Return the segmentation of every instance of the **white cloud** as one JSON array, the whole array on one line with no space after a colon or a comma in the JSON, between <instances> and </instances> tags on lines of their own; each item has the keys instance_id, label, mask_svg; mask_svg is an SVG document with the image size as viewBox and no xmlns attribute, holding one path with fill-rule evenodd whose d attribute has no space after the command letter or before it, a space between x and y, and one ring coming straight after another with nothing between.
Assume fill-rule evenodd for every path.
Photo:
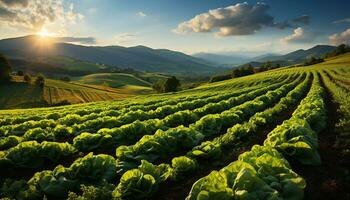
<instances>
[{"instance_id":1,"label":"white cloud","mask_svg":"<svg viewBox=\"0 0 350 200\"><path fill-rule=\"evenodd\" d=\"M198 15L188 21L183 22L179 24L177 28L173 31L176 33L184 34L192 32L198 33L205 32L210 32L218 30L215 35L221 36L244 35L248 35L253 34L264 27L274 27L282 29L290 27L289 22L275 23L273 17L266 12L270 9L268 5L263 3L258 3L254 5L251 5L245 2L246 3L240 3L230 6L223 8L218 8Z\"/></svg>"},{"instance_id":2,"label":"white cloud","mask_svg":"<svg viewBox=\"0 0 350 200\"><path fill-rule=\"evenodd\" d=\"M285 37L280 40L280 42L284 44L295 43L309 43L313 41L317 36L317 34L315 33L310 32L306 32L303 28L299 27L295 29L294 30L293 34Z\"/></svg>"},{"instance_id":3,"label":"white cloud","mask_svg":"<svg viewBox=\"0 0 350 200\"><path fill-rule=\"evenodd\" d=\"M147 15L143 12L141 11L136 14L140 17L146 17Z\"/></svg>"},{"instance_id":4,"label":"white cloud","mask_svg":"<svg viewBox=\"0 0 350 200\"><path fill-rule=\"evenodd\" d=\"M349 28L343 32L331 35L330 37L329 35L329 40L330 44L335 45L346 44L350 44L350 28Z\"/></svg>"},{"instance_id":5,"label":"white cloud","mask_svg":"<svg viewBox=\"0 0 350 200\"><path fill-rule=\"evenodd\" d=\"M74 4L70 4L68 8L64 8L63 4L63 0L0 0L0 22L1 26L5 26L19 28L24 28L28 30L34 31L38 31L44 28L51 29L47 27L49 27L57 32L64 32L67 25L75 23L82 20L84 16L74 11Z\"/></svg>"}]
</instances>

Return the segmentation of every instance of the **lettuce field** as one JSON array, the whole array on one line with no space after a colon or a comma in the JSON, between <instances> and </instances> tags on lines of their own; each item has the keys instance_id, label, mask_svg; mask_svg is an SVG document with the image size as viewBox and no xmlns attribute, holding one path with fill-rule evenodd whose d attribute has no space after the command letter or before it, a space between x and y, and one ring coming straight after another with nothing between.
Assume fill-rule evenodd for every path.
<instances>
[{"instance_id":1,"label":"lettuce field","mask_svg":"<svg viewBox=\"0 0 350 200\"><path fill-rule=\"evenodd\" d=\"M283 68L225 81L204 85L194 89L174 93L139 96L121 101L89 103L58 107L0 111L0 197L11 199L170 199L205 200L248 199L345 199L350 198L347 188L349 183L350 127L350 66L341 61L349 59L350 55L345 55L320 64L306 67Z\"/></svg>"}]
</instances>

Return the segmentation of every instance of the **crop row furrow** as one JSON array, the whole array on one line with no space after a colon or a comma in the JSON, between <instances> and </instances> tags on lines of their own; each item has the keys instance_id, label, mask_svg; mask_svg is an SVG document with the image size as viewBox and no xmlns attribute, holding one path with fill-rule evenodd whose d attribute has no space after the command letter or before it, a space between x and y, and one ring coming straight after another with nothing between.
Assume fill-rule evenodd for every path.
<instances>
[{"instance_id":1,"label":"crop row furrow","mask_svg":"<svg viewBox=\"0 0 350 200\"><path fill-rule=\"evenodd\" d=\"M122 145L129 145L135 142L145 135L152 135L155 131L160 130L166 131L170 128L182 125L186 126L196 122L202 117L208 114L213 114L222 112L246 101L254 99L256 96L264 94L267 90L266 88L262 88L224 100L217 103L211 103L193 110L183 110L167 116L163 119L152 119L144 121L140 121L138 120L130 124L116 128L108 129L100 129L97 134L83 133L74 138L73 143L80 151L89 151L95 149L110 149ZM270 89L275 89L290 81L287 79L281 83L275 84L268 87Z\"/></svg>"},{"instance_id":2,"label":"crop row furrow","mask_svg":"<svg viewBox=\"0 0 350 200\"><path fill-rule=\"evenodd\" d=\"M232 104L241 102L237 100L234 97L241 94L241 100L244 93L254 90L256 88L248 88L227 94L215 96L202 100L200 99L182 103L175 106L162 107L154 111L144 112L134 112L130 115L124 115L124 121L114 117L106 118L108 117L87 121L90 123L84 123L77 125L69 126L53 123L46 120L36 123L37 128L30 127L23 135L19 134L11 136L8 136L0 140L0 150L3 150L15 145L22 141L34 140L41 141L47 140L52 141L66 141L78 134L76 141L79 147L82 142L86 147L86 143L90 143L87 148L92 149L96 146L91 144L99 141L106 147L110 146L115 143L115 139L119 143L123 141L133 141L130 133L138 132L134 136L154 131L158 129L177 124L180 117L187 118L192 121L196 119L194 116L199 117L206 113L214 113L226 108L228 105L227 101ZM126 123L129 121L136 121L128 125L125 125L121 127L112 129L102 129L99 133L112 133L103 137L99 134L84 133L80 136L78 130L89 127L95 127L96 130L106 127L112 127L120 125L120 123ZM174 112L175 113L162 120L157 119L141 122L134 119L140 119L143 113L143 118L161 118ZM177 112L176 111L184 108L196 110L192 111L198 116L192 114L189 110ZM124 139L119 137L124 135L123 133L128 133L126 138ZM139 133L146 128L140 129L140 127L146 127L147 132ZM107 143L106 137L114 141ZM86 150L86 148L79 148L82 150ZM111 138L109 135L116 136ZM75 128L79 126L81 128ZM135 116L136 113L139 114Z\"/></svg>"},{"instance_id":3,"label":"crop row furrow","mask_svg":"<svg viewBox=\"0 0 350 200\"><path fill-rule=\"evenodd\" d=\"M268 124L273 124L279 120L277 116L289 109L291 106L295 106L300 101L307 91L310 80L310 74L308 74L307 78L300 84L292 90L275 105L273 107L257 113L252 116L249 121L242 124L236 124L223 135L216 137L215 140L203 142L199 145L195 147L184 156L179 156L172 159L171 164L167 165L162 164L157 166L143 160L137 170L128 171L122 176L122 180L116 188L113 194L117 197L128 198L132 190L132 195L141 196L147 198L154 194L159 186L163 181L182 181L185 176L198 171L203 166L206 170L211 163L224 160L224 154L228 154L228 152L237 151L243 146L244 148L248 140L254 136L260 128L264 127ZM145 174L152 176L156 181L150 185L151 190L146 191L136 185L125 187L129 184L133 184L132 180L137 179L142 180ZM147 168L151 168L156 171L167 166L168 170L163 170L164 174L149 174L150 171L145 171L146 168L141 165L147 165ZM168 178L159 178L163 176Z\"/></svg>"},{"instance_id":4,"label":"crop row furrow","mask_svg":"<svg viewBox=\"0 0 350 200\"><path fill-rule=\"evenodd\" d=\"M250 101L247 101L240 105L225 111L219 114L210 114L203 117L188 127L181 126L169 129L165 131L159 130L153 135L147 135L141 138L136 144L129 146L121 146L117 148L117 157L119 160L119 166L121 170L125 170L133 168L139 164L141 160L146 160L150 162L161 159L165 159L173 155L177 152L185 151L190 149L201 143L204 139L220 134L229 127L248 119L256 113L262 111L276 102L298 84L304 76L301 76L293 82L284 85L274 90L268 87L267 87L264 95L259 96L255 96L256 98Z\"/></svg>"},{"instance_id":5,"label":"crop row furrow","mask_svg":"<svg viewBox=\"0 0 350 200\"><path fill-rule=\"evenodd\" d=\"M201 198L215 198L216 195L221 194L220 198L276 198L303 199L304 190L306 186L305 180L294 172L284 156L292 157L300 162L304 164L320 164L320 159L317 150L317 137L316 133L323 129L325 124L326 119L324 103L323 99L324 91L320 84L318 75L315 74L313 83L307 97L302 101L289 120L285 120L282 124L269 133L267 138L264 143L264 146L254 146L251 151L246 152L240 155L238 160L225 167L219 171L214 171L207 176L197 181L193 186L188 197L185 199L189 200ZM249 185L243 184L249 180ZM218 186L213 187L214 183Z\"/></svg>"}]
</instances>

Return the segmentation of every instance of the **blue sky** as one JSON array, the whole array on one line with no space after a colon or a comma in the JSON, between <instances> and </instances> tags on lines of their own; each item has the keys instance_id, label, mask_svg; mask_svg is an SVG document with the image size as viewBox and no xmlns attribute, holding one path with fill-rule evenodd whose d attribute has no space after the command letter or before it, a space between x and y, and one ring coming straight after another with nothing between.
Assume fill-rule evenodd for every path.
<instances>
[{"instance_id":1,"label":"blue sky","mask_svg":"<svg viewBox=\"0 0 350 200\"><path fill-rule=\"evenodd\" d=\"M128 46L143 45L155 48L164 48L182 51L187 53L204 52L222 52L252 55L270 52L279 52L283 53L301 48L307 48L317 44L337 44L350 41L350 14L348 10L350 6L350 1L346 0L331 1L319 0L296 0L292 1L280 0L251 1L215 0L102 0L48 0L43 2L55 8L53 13L49 11L38 14L39 6L29 0L14 0L17 4L9 4L4 0L0 0L0 14L1 24L0 37L3 38L36 33L44 30L57 36L74 37L93 37L95 43L87 45L115 45ZM34 16L39 18L32 24L24 20ZM231 14L238 10L237 18L225 13L229 10ZM210 14L208 10L213 10L223 8L215 13L221 14ZM198 14L202 17L199 21L193 20ZM7 14L15 13L11 19L6 18ZM28 9L27 13L21 13L23 8ZM300 23L293 20L302 17ZM198 31L198 23L203 25ZM265 16L267 20L259 20ZM243 17L247 21L240 22ZM286 26L282 27L283 22Z\"/></svg>"}]
</instances>

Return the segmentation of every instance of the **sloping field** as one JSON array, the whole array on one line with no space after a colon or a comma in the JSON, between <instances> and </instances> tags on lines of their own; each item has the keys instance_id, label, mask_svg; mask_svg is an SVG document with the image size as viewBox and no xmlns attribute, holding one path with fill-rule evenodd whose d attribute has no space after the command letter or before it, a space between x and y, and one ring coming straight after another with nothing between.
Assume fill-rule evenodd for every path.
<instances>
[{"instance_id":1,"label":"sloping field","mask_svg":"<svg viewBox=\"0 0 350 200\"><path fill-rule=\"evenodd\" d=\"M50 105L60 104L61 102L65 101L71 104L104 101L119 100L141 94L147 94L152 93L152 89L148 87L127 85L117 88L112 88L107 86L65 82L51 79L46 79L44 88L42 89L34 84L28 84L24 82L22 77L15 77L16 80L8 84L0 86L0 109L1 109L44 107Z\"/></svg>"},{"instance_id":2,"label":"sloping field","mask_svg":"<svg viewBox=\"0 0 350 200\"><path fill-rule=\"evenodd\" d=\"M348 82L350 78L350 53L314 66L281 69L202 86L194 89L168 94L147 95L142 98L131 98L124 101L94 103L48 108L7 111L0 111L0 134L2 138L0 143L1 195L5 197L23 199L66 199L69 194L70 199L90 197L92 199L185 199L189 200L248 199L348 199L349 195L348 175L350 143L350 95Z\"/></svg>"},{"instance_id":3,"label":"sloping field","mask_svg":"<svg viewBox=\"0 0 350 200\"><path fill-rule=\"evenodd\" d=\"M84 76L77 79L77 82L80 83L96 85L106 85L115 88L121 87L127 85L150 87L151 83L145 81L130 74L118 73L96 73L98 74L93 74Z\"/></svg>"}]
</instances>

